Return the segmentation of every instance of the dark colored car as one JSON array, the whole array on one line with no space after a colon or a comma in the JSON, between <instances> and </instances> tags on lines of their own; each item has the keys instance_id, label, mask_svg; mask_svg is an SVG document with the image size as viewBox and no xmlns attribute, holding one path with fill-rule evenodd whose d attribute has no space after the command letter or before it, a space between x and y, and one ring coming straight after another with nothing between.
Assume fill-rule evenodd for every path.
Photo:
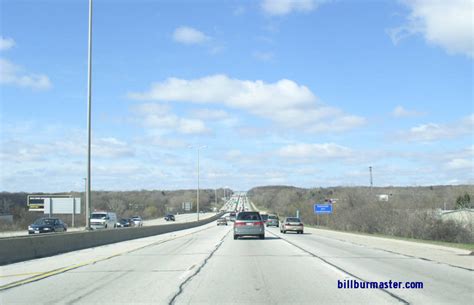
<instances>
[{"instance_id":1,"label":"dark colored car","mask_svg":"<svg viewBox=\"0 0 474 305\"><path fill-rule=\"evenodd\" d=\"M130 227L132 226L132 222L131 219L127 218L123 218L119 220L116 225L118 227Z\"/></svg>"},{"instance_id":2,"label":"dark colored car","mask_svg":"<svg viewBox=\"0 0 474 305\"><path fill-rule=\"evenodd\" d=\"M171 214L168 214L163 218L167 221L175 221L175 216Z\"/></svg>"},{"instance_id":3,"label":"dark colored car","mask_svg":"<svg viewBox=\"0 0 474 305\"><path fill-rule=\"evenodd\" d=\"M38 219L32 224L28 227L28 233L31 234L49 233L56 232L66 232L67 230L67 226L61 219L57 218L41 218L39 219Z\"/></svg>"}]
</instances>

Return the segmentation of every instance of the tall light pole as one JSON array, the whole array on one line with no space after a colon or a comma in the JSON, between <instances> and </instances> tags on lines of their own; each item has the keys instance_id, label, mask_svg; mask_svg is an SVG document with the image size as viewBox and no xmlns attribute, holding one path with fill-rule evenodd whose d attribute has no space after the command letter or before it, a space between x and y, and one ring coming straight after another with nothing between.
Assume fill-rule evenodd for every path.
<instances>
[{"instance_id":1,"label":"tall light pole","mask_svg":"<svg viewBox=\"0 0 474 305\"><path fill-rule=\"evenodd\" d=\"M86 228L90 230L90 222L91 200L91 110L91 106L92 87L91 89L92 75L92 11L93 7L92 4L92 0L89 0L89 18L88 41L88 73L87 106L87 129L88 134L87 157L87 167L86 190Z\"/></svg>"},{"instance_id":2,"label":"tall light pole","mask_svg":"<svg viewBox=\"0 0 474 305\"><path fill-rule=\"evenodd\" d=\"M199 212L200 214L199 207L199 199L200 181L200 150L207 147L207 146L203 145L205 146L196 146L198 147L189 146L189 148L196 148L197 150L197 205L197 221L199 221Z\"/></svg>"},{"instance_id":3,"label":"tall light pole","mask_svg":"<svg viewBox=\"0 0 474 305\"><path fill-rule=\"evenodd\" d=\"M370 178L370 186L371 190L373 186L373 181L372 170L372 166L369 166Z\"/></svg>"}]
</instances>

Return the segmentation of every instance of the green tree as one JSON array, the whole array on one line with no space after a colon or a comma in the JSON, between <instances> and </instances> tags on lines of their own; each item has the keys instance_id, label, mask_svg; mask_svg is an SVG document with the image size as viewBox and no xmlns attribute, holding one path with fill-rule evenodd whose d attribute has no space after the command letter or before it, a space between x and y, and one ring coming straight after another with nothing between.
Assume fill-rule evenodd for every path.
<instances>
[{"instance_id":1,"label":"green tree","mask_svg":"<svg viewBox=\"0 0 474 305\"><path fill-rule=\"evenodd\" d=\"M467 193L463 194L465 195L460 195L456 200L456 208L458 209L469 208L470 206L471 199L469 194Z\"/></svg>"}]
</instances>

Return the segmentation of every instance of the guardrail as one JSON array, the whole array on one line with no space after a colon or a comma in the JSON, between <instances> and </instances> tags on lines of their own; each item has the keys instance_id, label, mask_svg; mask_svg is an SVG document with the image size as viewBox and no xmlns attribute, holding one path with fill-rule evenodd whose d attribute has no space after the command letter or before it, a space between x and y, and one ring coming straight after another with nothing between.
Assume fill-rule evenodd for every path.
<instances>
[{"instance_id":1,"label":"guardrail","mask_svg":"<svg viewBox=\"0 0 474 305\"><path fill-rule=\"evenodd\" d=\"M64 233L38 235L36 236L18 237L4 238L0 239L0 266L17 262L59 254L113 243L162 234L191 228L207 224L214 221L225 213L220 213L212 217L196 222L194 222L149 226L134 228L125 228L110 230L104 230Z\"/></svg>"}]
</instances>

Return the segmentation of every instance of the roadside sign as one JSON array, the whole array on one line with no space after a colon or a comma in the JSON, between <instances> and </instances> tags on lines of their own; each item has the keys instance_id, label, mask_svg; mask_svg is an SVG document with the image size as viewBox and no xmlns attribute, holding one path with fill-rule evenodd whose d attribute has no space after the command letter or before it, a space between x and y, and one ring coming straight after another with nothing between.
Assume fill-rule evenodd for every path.
<instances>
[{"instance_id":1,"label":"roadside sign","mask_svg":"<svg viewBox=\"0 0 474 305\"><path fill-rule=\"evenodd\" d=\"M316 203L318 204L314 204L314 213L317 214L330 214L334 211L333 210L332 204L322 204Z\"/></svg>"},{"instance_id":2,"label":"roadside sign","mask_svg":"<svg viewBox=\"0 0 474 305\"><path fill-rule=\"evenodd\" d=\"M191 211L192 209L192 202L183 202L182 205L182 209L186 211Z\"/></svg>"}]
</instances>

